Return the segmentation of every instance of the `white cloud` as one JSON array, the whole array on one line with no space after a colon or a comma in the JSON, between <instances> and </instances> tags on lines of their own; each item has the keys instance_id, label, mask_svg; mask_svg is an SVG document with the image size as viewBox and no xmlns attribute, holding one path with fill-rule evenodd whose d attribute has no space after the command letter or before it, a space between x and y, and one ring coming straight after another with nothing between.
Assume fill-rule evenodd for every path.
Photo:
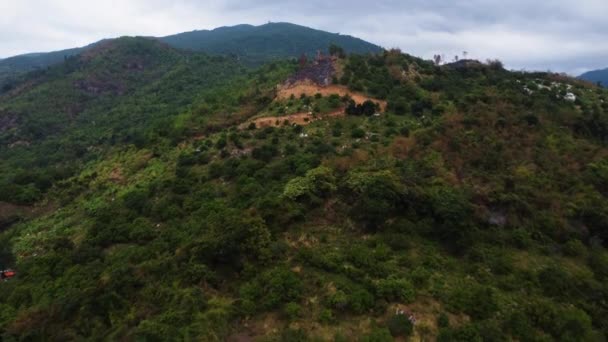
<instances>
[{"instance_id":1,"label":"white cloud","mask_svg":"<svg viewBox=\"0 0 608 342\"><path fill-rule=\"evenodd\" d=\"M0 0L0 56L5 57L26 52L54 50L84 45L100 39L125 35L150 35L159 36L197 29L208 29L220 26L244 23L259 24L269 21L287 21L330 31L354 35L386 47L398 47L406 52L427 58L436 53L452 56L465 50L479 59L499 58L514 69L549 69L574 73L583 70L608 66L608 46L603 42L608 34L608 22L604 19L608 9L608 0L579 0L575 3L563 0L541 1L519 0L472 0L464 1L442 0L378 0L374 2L359 0L344 1L296 0L237 1L233 0L107 0L103 1L63 0Z\"/></svg>"}]
</instances>

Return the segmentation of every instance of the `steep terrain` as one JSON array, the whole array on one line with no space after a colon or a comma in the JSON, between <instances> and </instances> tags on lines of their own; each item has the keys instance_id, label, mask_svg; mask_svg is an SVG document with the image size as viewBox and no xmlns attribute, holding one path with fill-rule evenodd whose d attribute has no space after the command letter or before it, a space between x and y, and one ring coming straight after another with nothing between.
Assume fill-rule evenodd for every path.
<instances>
[{"instance_id":1,"label":"steep terrain","mask_svg":"<svg viewBox=\"0 0 608 342\"><path fill-rule=\"evenodd\" d=\"M608 67L607 69L597 70L587 72L578 77L581 79L586 80L594 83L598 83L599 82L602 86L607 87L608 87Z\"/></svg>"},{"instance_id":2,"label":"steep terrain","mask_svg":"<svg viewBox=\"0 0 608 342\"><path fill-rule=\"evenodd\" d=\"M237 77L245 74L244 69L232 58L195 55L178 51L155 40L140 38L122 38L103 43L47 71L30 77L14 89L0 97L0 155L3 161L0 167L0 200L26 204L34 202L57 181L73 175L81 161L89 160L102 151L117 144L133 143L141 147L159 137L169 137L183 130L189 130L189 122L173 123L176 117L192 111L192 105L216 96L217 86L229 84ZM206 107L198 109L201 115L191 119L212 122L212 112L220 110L211 99ZM232 101L233 107L238 105L236 97L249 95L243 93L251 90L234 91L230 97L223 96L222 101ZM223 112L224 116L237 115L230 112ZM221 111L227 111L231 108L223 105ZM237 113L241 111L240 107L232 110Z\"/></svg>"},{"instance_id":3,"label":"steep terrain","mask_svg":"<svg viewBox=\"0 0 608 342\"><path fill-rule=\"evenodd\" d=\"M31 75L0 98L0 169L3 201L28 213L6 222L0 236L0 266L16 269L17 277L0 284L0 332L5 340L50 340L357 341L428 340L451 341L596 341L608 337L608 197L608 91L586 83L557 75L507 72L498 62L459 68L441 67L396 51L336 58L330 86L308 84L316 93L281 94L297 72L309 67L290 61L270 63L257 70L244 69L236 57L215 57L180 51L153 40L125 37L96 47L38 75ZM315 119L301 124L283 120L287 115L312 112ZM262 128L251 121L259 117L276 117L279 123ZM576 95L576 102L565 98L568 91Z\"/></svg>"}]
</instances>

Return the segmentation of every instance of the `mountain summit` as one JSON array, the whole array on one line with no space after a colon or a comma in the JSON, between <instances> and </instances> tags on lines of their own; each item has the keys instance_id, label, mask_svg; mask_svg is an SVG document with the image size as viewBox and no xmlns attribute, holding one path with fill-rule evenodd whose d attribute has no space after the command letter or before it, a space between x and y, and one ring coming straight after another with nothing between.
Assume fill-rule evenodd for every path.
<instances>
[{"instance_id":1,"label":"mountain summit","mask_svg":"<svg viewBox=\"0 0 608 342\"><path fill-rule=\"evenodd\" d=\"M348 53L377 53L382 51L381 47L351 36L336 34L288 23L269 23L261 26L241 25L229 27L221 27L213 30L193 31L160 38L163 41L174 47L212 53L243 55L250 62L263 62L271 58L297 57L304 53L312 56L319 51L326 51L331 44L339 45Z\"/></svg>"},{"instance_id":2,"label":"mountain summit","mask_svg":"<svg viewBox=\"0 0 608 342\"><path fill-rule=\"evenodd\" d=\"M204 30L188 32L157 38L173 47L212 54L232 54L238 56L246 65L260 65L267 61L288 57L297 57L304 53L310 56L316 54L318 50L325 51L332 44L340 45L347 53L377 53L382 51L381 47L351 36L336 34L288 23L269 23L264 25L256 26L243 24L229 27L222 27L212 30ZM29 71L39 70L61 62L67 57L75 55L92 48L103 41L86 46L47 53L35 53L16 56L0 60L0 87L6 86L7 81Z\"/></svg>"}]
</instances>

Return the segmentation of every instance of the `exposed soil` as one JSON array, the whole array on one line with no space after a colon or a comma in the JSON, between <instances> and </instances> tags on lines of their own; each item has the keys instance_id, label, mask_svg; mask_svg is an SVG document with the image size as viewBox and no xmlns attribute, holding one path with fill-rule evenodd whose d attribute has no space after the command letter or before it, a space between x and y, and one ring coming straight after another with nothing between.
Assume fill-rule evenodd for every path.
<instances>
[{"instance_id":1,"label":"exposed soil","mask_svg":"<svg viewBox=\"0 0 608 342\"><path fill-rule=\"evenodd\" d=\"M318 120L322 120L323 118L340 117L345 116L344 109L341 109L334 112L326 114L319 115L315 115L305 112L282 116L277 116L263 117L251 120L241 126L242 129L248 127L251 123L255 123L257 128L272 127L277 127L282 126L286 124L291 125L295 124L304 126Z\"/></svg>"},{"instance_id":2,"label":"exposed soil","mask_svg":"<svg viewBox=\"0 0 608 342\"><path fill-rule=\"evenodd\" d=\"M123 175L122 169L119 167L115 167L111 172L108 178L111 181L115 183L123 183L125 179L125 178Z\"/></svg>"},{"instance_id":3,"label":"exposed soil","mask_svg":"<svg viewBox=\"0 0 608 342\"><path fill-rule=\"evenodd\" d=\"M382 111L385 111L387 105L386 101L374 99L363 94L350 91L347 87L340 85L336 85L320 86L311 81L305 80L292 85L287 85L278 89L277 98L280 99L289 99L292 95L299 98L303 93L307 96L313 96L318 93L324 96L328 96L334 94L341 96L349 95L358 105L368 100L372 101L379 104Z\"/></svg>"},{"instance_id":4,"label":"exposed soil","mask_svg":"<svg viewBox=\"0 0 608 342\"><path fill-rule=\"evenodd\" d=\"M277 99L281 100L288 99L292 96L299 97L303 94L307 96L314 96L318 94L325 96L333 95L346 96L350 96L358 105L368 100L378 103L382 111L386 111L386 101L374 99L363 94L350 91L348 88L340 85L321 86L310 80L305 80L292 84L284 85L278 88L277 95ZM255 123L257 128L272 127L278 127L286 124L291 125L295 124L305 126L315 121L327 118L340 117L345 116L344 108L341 108L331 113L314 115L309 112L304 112L281 116L269 116L252 119L239 126L243 129L248 127L251 123Z\"/></svg>"}]
</instances>

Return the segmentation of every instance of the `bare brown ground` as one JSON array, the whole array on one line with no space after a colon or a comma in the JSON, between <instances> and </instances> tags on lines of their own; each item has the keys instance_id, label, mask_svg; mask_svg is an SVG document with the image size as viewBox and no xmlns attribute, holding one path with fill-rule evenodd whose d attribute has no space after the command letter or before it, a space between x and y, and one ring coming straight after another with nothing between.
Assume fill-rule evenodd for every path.
<instances>
[{"instance_id":1,"label":"bare brown ground","mask_svg":"<svg viewBox=\"0 0 608 342\"><path fill-rule=\"evenodd\" d=\"M369 100L379 104L382 112L386 110L386 101L371 98L363 94L350 91L347 87L339 85L320 86L308 81L289 86L284 86L278 89L277 95L277 99L289 99L292 95L299 98L303 93L307 96L314 96L318 94L326 96L335 94L341 96L349 95L357 104L361 104L366 101ZM272 127L276 127L284 125L286 120L291 125L295 124L303 126L324 118L341 117L345 115L343 107L337 111L326 114L316 116L306 112L282 116L276 116L262 117L250 120L240 126L245 129L249 124L254 123L257 128Z\"/></svg>"},{"instance_id":2,"label":"bare brown ground","mask_svg":"<svg viewBox=\"0 0 608 342\"><path fill-rule=\"evenodd\" d=\"M288 99L293 95L298 98L302 94L309 96L313 96L319 93L324 96L328 96L334 94L341 96L349 95L357 104L361 104L366 101L370 100L381 105L380 106L382 111L386 111L386 101L374 99L360 93L350 91L347 87L340 85L319 86L310 82L301 82L294 85L282 87L278 90L277 99Z\"/></svg>"},{"instance_id":3,"label":"bare brown ground","mask_svg":"<svg viewBox=\"0 0 608 342\"><path fill-rule=\"evenodd\" d=\"M278 127L284 125L286 121L291 125L295 124L304 126L309 124L315 121L325 119L323 118L341 117L345 115L343 108L334 112L326 114L313 116L313 114L305 113L298 113L289 115L281 116L277 116L263 117L251 120L242 125L241 128L245 128L251 123L255 123L257 128L272 127Z\"/></svg>"}]
</instances>

